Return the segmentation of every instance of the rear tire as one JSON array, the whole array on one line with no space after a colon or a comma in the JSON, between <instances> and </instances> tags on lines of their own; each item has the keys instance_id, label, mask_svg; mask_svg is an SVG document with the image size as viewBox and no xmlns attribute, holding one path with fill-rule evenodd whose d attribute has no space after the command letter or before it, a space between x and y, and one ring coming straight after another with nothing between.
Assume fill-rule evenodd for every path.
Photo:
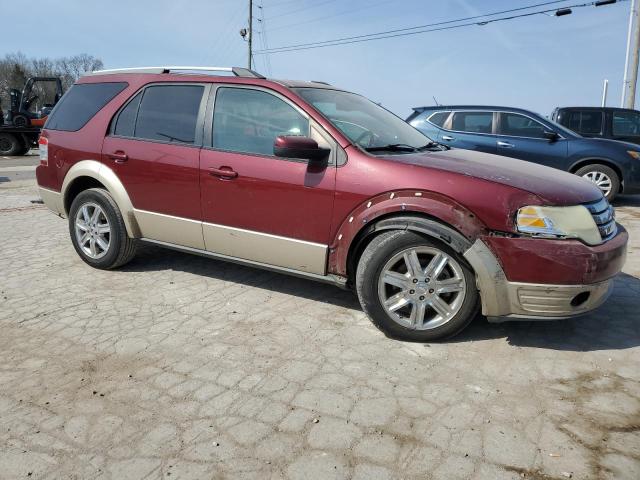
<instances>
[{"instance_id":1,"label":"rear tire","mask_svg":"<svg viewBox=\"0 0 640 480\"><path fill-rule=\"evenodd\" d=\"M363 309L378 328L393 338L421 342L445 339L455 335L465 328L477 314L479 303L479 296L476 286L474 274L462 256L443 243L414 232L395 230L383 233L374 238L365 249L359 261L356 276L356 290Z\"/></svg>"},{"instance_id":2,"label":"rear tire","mask_svg":"<svg viewBox=\"0 0 640 480\"><path fill-rule=\"evenodd\" d=\"M23 147L22 141L16 136L12 134L6 133L0 133L0 155L5 156L13 156L18 155Z\"/></svg>"},{"instance_id":3,"label":"rear tire","mask_svg":"<svg viewBox=\"0 0 640 480\"><path fill-rule=\"evenodd\" d=\"M616 172L608 166L601 164L591 164L580 168L574 173L590 181L600 188L606 199L610 202L614 199L619 192L621 180Z\"/></svg>"},{"instance_id":4,"label":"rear tire","mask_svg":"<svg viewBox=\"0 0 640 480\"><path fill-rule=\"evenodd\" d=\"M74 248L83 261L93 267L101 269L113 269L128 263L135 255L138 240L128 237L123 217L117 205L109 193L105 189L93 188L79 193L72 203L69 213L69 230Z\"/></svg>"}]
</instances>

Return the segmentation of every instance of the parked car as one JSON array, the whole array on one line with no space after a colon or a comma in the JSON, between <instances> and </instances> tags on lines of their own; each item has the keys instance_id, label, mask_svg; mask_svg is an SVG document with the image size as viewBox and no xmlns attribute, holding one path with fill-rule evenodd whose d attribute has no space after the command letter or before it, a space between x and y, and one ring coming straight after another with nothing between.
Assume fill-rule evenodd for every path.
<instances>
[{"instance_id":1,"label":"parked car","mask_svg":"<svg viewBox=\"0 0 640 480\"><path fill-rule=\"evenodd\" d=\"M80 78L51 113L40 139L41 162L36 171L41 195L48 208L67 219L73 247L84 262L101 270L119 267L133 258L138 242L144 241L192 253L273 270L354 289L364 309L376 325L390 336L418 341L446 338L461 331L481 309L493 321L523 318L562 318L588 312L604 302L625 259L627 232L614 221L612 209L598 188L583 179L538 165L479 152L450 149L433 142L399 118L364 97L319 82L271 81L249 70L236 68L212 75L188 69L165 68L99 72Z\"/></svg>"},{"instance_id":2,"label":"parked car","mask_svg":"<svg viewBox=\"0 0 640 480\"><path fill-rule=\"evenodd\" d=\"M640 144L640 112L636 110L610 107L563 107L554 109L551 119L556 122L585 137L604 138Z\"/></svg>"},{"instance_id":3,"label":"parked car","mask_svg":"<svg viewBox=\"0 0 640 480\"><path fill-rule=\"evenodd\" d=\"M414 113L406 120L413 126L435 140L454 147L486 152L529 161L567 171L583 177L595 183L610 202L619 193L640 193L640 147L634 144L582 137L574 132L535 113L522 109L486 106L437 106L414 108Z\"/></svg>"}]
</instances>

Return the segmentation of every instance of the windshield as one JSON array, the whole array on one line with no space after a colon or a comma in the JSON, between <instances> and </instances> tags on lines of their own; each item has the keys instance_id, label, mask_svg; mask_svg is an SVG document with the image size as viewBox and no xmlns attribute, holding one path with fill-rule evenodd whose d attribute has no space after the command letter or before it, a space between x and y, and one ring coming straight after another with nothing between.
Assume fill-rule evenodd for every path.
<instances>
[{"instance_id":1,"label":"windshield","mask_svg":"<svg viewBox=\"0 0 640 480\"><path fill-rule=\"evenodd\" d=\"M373 151L386 149L395 150L394 147L405 147L407 152L423 148L430 143L430 139L398 117L380 106L357 94L336 90L312 88L296 88L295 91L305 100L312 105L352 142L367 150Z\"/></svg>"}]
</instances>

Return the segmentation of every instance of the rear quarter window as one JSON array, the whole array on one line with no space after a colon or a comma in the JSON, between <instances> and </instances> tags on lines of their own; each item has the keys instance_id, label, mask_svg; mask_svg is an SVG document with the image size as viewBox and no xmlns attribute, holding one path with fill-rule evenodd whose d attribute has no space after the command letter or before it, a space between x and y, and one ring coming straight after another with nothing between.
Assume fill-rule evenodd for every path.
<instances>
[{"instance_id":1,"label":"rear quarter window","mask_svg":"<svg viewBox=\"0 0 640 480\"><path fill-rule=\"evenodd\" d=\"M62 98L50 115L46 123L45 128L50 130L73 131L78 131L88 123L90 119L110 101L129 85L125 82L109 82L106 83L75 84L71 88Z\"/></svg>"}]
</instances>

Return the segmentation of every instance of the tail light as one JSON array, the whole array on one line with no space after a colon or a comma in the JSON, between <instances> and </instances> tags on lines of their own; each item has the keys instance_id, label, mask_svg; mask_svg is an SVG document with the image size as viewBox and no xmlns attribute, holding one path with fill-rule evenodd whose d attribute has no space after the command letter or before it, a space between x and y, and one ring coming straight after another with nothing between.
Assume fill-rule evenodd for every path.
<instances>
[{"instance_id":1,"label":"tail light","mask_svg":"<svg viewBox=\"0 0 640 480\"><path fill-rule=\"evenodd\" d=\"M48 139L42 136L41 136L38 141L39 147L39 153L40 163L45 166L48 165Z\"/></svg>"}]
</instances>

